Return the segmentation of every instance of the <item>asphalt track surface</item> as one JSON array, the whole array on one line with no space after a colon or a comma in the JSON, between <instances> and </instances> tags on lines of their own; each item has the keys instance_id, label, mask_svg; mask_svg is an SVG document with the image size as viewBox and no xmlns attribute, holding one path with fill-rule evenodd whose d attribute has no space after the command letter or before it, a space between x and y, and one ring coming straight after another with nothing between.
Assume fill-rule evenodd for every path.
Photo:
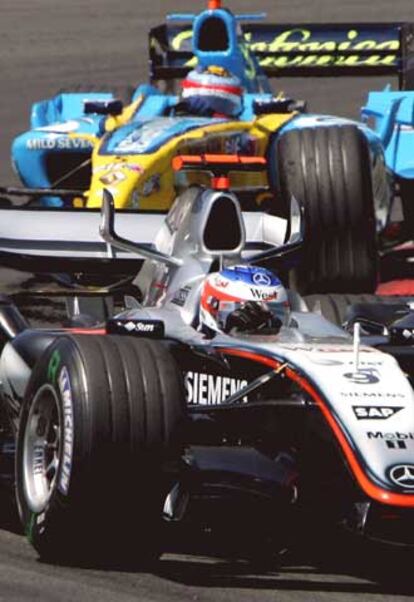
<instances>
[{"instance_id":1,"label":"asphalt track surface","mask_svg":"<svg viewBox=\"0 0 414 602\"><path fill-rule=\"evenodd\" d=\"M152 571L142 573L126 566L109 569L53 566L41 563L25 539L6 526L6 517L0 515L0 584L0 600L17 600L112 602L192 600L203 602L273 602L320 601L341 602L358 600L364 602L402 601L414 597L413 555L409 552L367 551L356 543L345 547L341 539L324 543L316 536L310 540L304 551L286 555L265 570L214 556L191 554L191 547L185 555L171 554L164 556ZM31 102L50 96L60 88L82 83L117 85L142 81L146 76L146 36L148 28L161 22L165 13L174 10L190 11L202 7L202 0L151 0L0 0L0 64L1 82L0 105L0 183L12 183L13 177L9 157L10 142L17 133L27 129ZM305 21L409 20L414 18L414 0L262 0L254 3L250 0L233 0L231 7L239 11L266 10L270 19L286 22ZM278 87L301 98L309 98L313 110L356 116L369 88L378 88L385 83L381 80L353 80L277 82ZM11 277L1 272L2 289L6 289Z\"/></svg>"}]
</instances>

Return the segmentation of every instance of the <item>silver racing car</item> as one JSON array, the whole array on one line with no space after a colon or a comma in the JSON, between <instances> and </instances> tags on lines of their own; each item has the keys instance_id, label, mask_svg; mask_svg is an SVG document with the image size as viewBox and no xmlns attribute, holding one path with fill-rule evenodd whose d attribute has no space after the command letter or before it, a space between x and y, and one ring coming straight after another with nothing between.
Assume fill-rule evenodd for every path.
<instances>
[{"instance_id":1,"label":"silver racing car","mask_svg":"<svg viewBox=\"0 0 414 602\"><path fill-rule=\"evenodd\" d=\"M58 327L32 328L9 297L0 306L0 329L4 346L0 358L0 375L3 449L16 449L16 487L19 512L29 539L43 558L76 559L106 552L145 560L162 552L166 524L218 524L258 525L264 537L270 533L284 545L290 534L308 522L340 523L370 538L400 544L414 544L414 421L413 366L414 315L410 298L324 297L305 299L285 288L286 276L301 252L303 222L298 202L292 197L290 220L259 213L242 213L236 195L229 191L229 171L263 169L263 158L190 157L175 158L175 169L204 169L213 173L212 188L193 186L178 197L167 215L115 214L110 189L105 191L99 238L97 213L54 211L18 209L1 209L0 260L4 265L55 274L56 286L42 285L43 298L66 297L68 321ZM336 309L336 323L323 317Z\"/></svg>"}]
</instances>

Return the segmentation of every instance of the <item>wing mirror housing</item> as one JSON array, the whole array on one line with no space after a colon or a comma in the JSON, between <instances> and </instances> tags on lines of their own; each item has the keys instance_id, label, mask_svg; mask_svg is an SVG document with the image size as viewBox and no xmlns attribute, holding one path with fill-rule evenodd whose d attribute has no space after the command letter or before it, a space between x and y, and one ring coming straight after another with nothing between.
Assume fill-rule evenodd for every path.
<instances>
[{"instance_id":1,"label":"wing mirror housing","mask_svg":"<svg viewBox=\"0 0 414 602\"><path fill-rule=\"evenodd\" d=\"M380 336L388 338L388 344L399 345L414 345L414 313L406 303L386 304L358 303L351 305L348 309L345 324L346 330L351 330L352 326L357 322L361 323L361 328L364 333L369 336Z\"/></svg>"},{"instance_id":2,"label":"wing mirror housing","mask_svg":"<svg viewBox=\"0 0 414 602\"><path fill-rule=\"evenodd\" d=\"M261 252L251 255L248 261L252 264L259 264L271 260L273 265L288 270L295 266L298 262L301 256L305 233L305 225L304 210L296 198L292 196L290 204L289 235L283 245Z\"/></svg>"},{"instance_id":3,"label":"wing mirror housing","mask_svg":"<svg viewBox=\"0 0 414 602\"><path fill-rule=\"evenodd\" d=\"M101 220L99 232L103 240L109 245L108 252L108 256L113 256L110 247L138 255L138 256L157 261L173 267L179 267L183 264L182 260L167 255L156 250L123 238L118 235L115 228L115 205L113 196L109 190L104 189L103 194L101 213Z\"/></svg>"},{"instance_id":4,"label":"wing mirror housing","mask_svg":"<svg viewBox=\"0 0 414 602\"><path fill-rule=\"evenodd\" d=\"M84 103L84 114L93 114L115 116L122 114L124 107L123 102L117 98L112 100L86 100Z\"/></svg>"},{"instance_id":5,"label":"wing mirror housing","mask_svg":"<svg viewBox=\"0 0 414 602\"><path fill-rule=\"evenodd\" d=\"M411 309L410 312L406 315L392 323L389 328L390 339L392 344L399 345L410 346L414 346L414 313Z\"/></svg>"},{"instance_id":6,"label":"wing mirror housing","mask_svg":"<svg viewBox=\"0 0 414 602\"><path fill-rule=\"evenodd\" d=\"M256 116L270 114L288 114L294 112L305 113L307 110L307 106L306 101L289 98L271 98L273 99L259 100L255 100L253 104L253 110Z\"/></svg>"}]
</instances>

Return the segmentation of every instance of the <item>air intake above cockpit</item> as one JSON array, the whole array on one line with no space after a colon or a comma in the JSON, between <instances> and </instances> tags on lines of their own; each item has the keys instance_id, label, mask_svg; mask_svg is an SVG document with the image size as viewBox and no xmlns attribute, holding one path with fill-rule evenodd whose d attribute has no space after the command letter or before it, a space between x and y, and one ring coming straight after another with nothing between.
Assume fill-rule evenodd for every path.
<instances>
[{"instance_id":1,"label":"air intake above cockpit","mask_svg":"<svg viewBox=\"0 0 414 602\"><path fill-rule=\"evenodd\" d=\"M243 245L244 239L239 208L232 197L222 194L216 196L211 208L205 227L203 235L203 242L207 251L215 253L220 252L238 252Z\"/></svg>"}]
</instances>

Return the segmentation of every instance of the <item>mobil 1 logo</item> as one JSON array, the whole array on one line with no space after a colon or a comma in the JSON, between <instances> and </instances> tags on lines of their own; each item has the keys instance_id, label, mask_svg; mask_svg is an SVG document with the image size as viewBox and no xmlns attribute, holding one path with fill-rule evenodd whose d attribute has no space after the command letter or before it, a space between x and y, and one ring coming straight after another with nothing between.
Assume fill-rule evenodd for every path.
<instances>
[{"instance_id":1,"label":"mobil 1 logo","mask_svg":"<svg viewBox=\"0 0 414 602\"><path fill-rule=\"evenodd\" d=\"M390 418L403 409L403 406L359 406L352 406L355 415L358 420L385 420Z\"/></svg>"},{"instance_id":2,"label":"mobil 1 logo","mask_svg":"<svg viewBox=\"0 0 414 602\"><path fill-rule=\"evenodd\" d=\"M383 441L388 449L396 450L400 449L407 449L407 445L408 443L412 444L414 437L414 432L378 432L368 432L367 436L369 440L374 440Z\"/></svg>"}]
</instances>

